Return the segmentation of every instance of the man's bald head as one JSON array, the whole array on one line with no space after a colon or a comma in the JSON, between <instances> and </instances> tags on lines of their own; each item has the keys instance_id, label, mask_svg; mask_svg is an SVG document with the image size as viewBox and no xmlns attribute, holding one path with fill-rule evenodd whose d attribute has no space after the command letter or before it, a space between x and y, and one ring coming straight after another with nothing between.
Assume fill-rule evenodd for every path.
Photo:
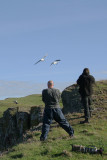
<instances>
[{"instance_id":1,"label":"man's bald head","mask_svg":"<svg viewBox=\"0 0 107 160\"><path fill-rule=\"evenodd\" d=\"M48 88L53 88L54 84L52 80L48 81L47 86L48 84Z\"/></svg>"}]
</instances>

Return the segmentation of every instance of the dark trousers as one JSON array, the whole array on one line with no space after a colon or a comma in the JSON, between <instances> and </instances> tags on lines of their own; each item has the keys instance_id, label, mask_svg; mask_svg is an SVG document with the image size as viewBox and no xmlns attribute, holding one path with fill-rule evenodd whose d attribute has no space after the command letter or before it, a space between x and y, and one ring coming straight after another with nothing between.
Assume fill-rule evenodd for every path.
<instances>
[{"instance_id":1,"label":"dark trousers","mask_svg":"<svg viewBox=\"0 0 107 160\"><path fill-rule=\"evenodd\" d=\"M91 96L84 96L86 97L82 97L82 102L84 109L85 120L88 120L91 116L91 111L92 111L91 107L91 103L92 101Z\"/></svg>"},{"instance_id":2,"label":"dark trousers","mask_svg":"<svg viewBox=\"0 0 107 160\"><path fill-rule=\"evenodd\" d=\"M74 134L74 130L73 129L65 118L61 110L61 108L48 108L50 109L45 108L44 112L43 121L42 131L41 138L45 139L43 140L47 139L47 136L50 128L50 124L51 124L53 119L57 122L58 122L61 127L70 135L73 135Z\"/></svg>"}]
</instances>

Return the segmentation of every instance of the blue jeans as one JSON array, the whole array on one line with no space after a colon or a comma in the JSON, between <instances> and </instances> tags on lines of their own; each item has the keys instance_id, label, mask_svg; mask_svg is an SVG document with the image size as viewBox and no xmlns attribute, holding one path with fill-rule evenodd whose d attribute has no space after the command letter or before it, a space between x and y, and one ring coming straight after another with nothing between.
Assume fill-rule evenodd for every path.
<instances>
[{"instance_id":1,"label":"blue jeans","mask_svg":"<svg viewBox=\"0 0 107 160\"><path fill-rule=\"evenodd\" d=\"M61 127L70 135L72 136L74 134L74 130L73 129L65 118L61 110L61 108L45 108L44 113L43 120L42 133L40 138L44 139L43 140L47 139L47 136L50 128L50 124L51 124L53 119L57 122L58 122Z\"/></svg>"}]
</instances>

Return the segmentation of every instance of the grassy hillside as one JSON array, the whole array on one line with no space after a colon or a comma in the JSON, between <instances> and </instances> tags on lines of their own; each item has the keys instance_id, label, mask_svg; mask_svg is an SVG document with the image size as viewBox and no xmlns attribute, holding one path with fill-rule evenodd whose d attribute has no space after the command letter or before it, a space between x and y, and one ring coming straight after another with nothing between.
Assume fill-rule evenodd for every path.
<instances>
[{"instance_id":1,"label":"grassy hillside","mask_svg":"<svg viewBox=\"0 0 107 160\"><path fill-rule=\"evenodd\" d=\"M0 100L0 118L2 116L3 112L7 109L11 107L19 107L20 111L29 111L30 107L37 105L42 105L43 106L44 105L42 101L41 95L39 94L32 94L34 95L25 96L27 97L15 98L8 98L4 100ZM17 101L18 103L19 104L15 104L14 101Z\"/></svg>"},{"instance_id":2,"label":"grassy hillside","mask_svg":"<svg viewBox=\"0 0 107 160\"><path fill-rule=\"evenodd\" d=\"M107 81L99 81L101 82L97 82L94 91L93 100L94 98L93 106L94 112L93 110L93 115L91 119L89 124L79 124L80 121L83 120L83 113L79 113L67 114L66 117L74 129L75 131L75 138L71 139L68 135L57 123L53 121L53 123L51 126L47 141L45 142L40 142L39 138L41 133L41 126L39 126L39 128L32 131L32 129L26 132L24 136L24 142L17 145L9 149L9 150L2 154L0 158L3 160L10 160L14 159L21 160L102 160L102 159L106 160L107 158ZM14 99L14 98L7 99L2 101L0 101L0 115L2 116L3 111L10 107L14 107L19 106L20 110L24 110L28 111L31 106L39 105L43 105L43 103L41 99L41 95L32 95L26 97ZM88 153L72 152L72 144L82 145L84 146L93 145L97 147L98 148L103 147L104 149L103 156L99 155L92 155ZM13 102L14 100L18 100L18 104L14 104Z\"/></svg>"}]
</instances>

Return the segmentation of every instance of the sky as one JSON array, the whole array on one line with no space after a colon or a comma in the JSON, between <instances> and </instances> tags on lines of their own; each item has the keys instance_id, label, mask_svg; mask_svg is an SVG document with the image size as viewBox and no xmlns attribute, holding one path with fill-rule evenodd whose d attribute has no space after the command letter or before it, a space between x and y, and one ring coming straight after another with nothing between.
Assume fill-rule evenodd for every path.
<instances>
[{"instance_id":1,"label":"sky","mask_svg":"<svg viewBox=\"0 0 107 160\"><path fill-rule=\"evenodd\" d=\"M90 74L95 77L96 81L101 80L107 79L107 0L0 0L0 70L0 99L12 97L19 97L26 96L32 94L41 94L42 90L47 87L47 80L54 80L54 87L59 89L61 92L67 87L72 84L76 82L79 76L82 72L85 67L89 68ZM35 65L33 64L35 63L47 54L48 54L44 62L41 62ZM56 59L62 60L56 65L50 65Z\"/></svg>"}]
</instances>

